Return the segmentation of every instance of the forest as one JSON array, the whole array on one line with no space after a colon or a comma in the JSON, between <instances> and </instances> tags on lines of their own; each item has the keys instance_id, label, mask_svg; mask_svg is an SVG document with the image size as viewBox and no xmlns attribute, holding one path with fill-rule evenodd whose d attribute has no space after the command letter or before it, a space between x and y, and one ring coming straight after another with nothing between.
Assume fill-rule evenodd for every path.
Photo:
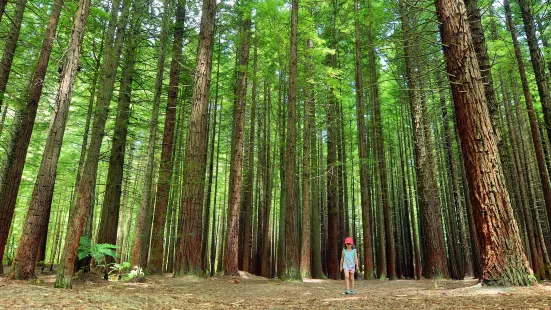
<instances>
[{"instance_id":1,"label":"forest","mask_svg":"<svg viewBox=\"0 0 551 310\"><path fill-rule=\"evenodd\" d=\"M54 288L80 287L79 278L91 272L110 282L190 276L200 279L278 279L293 288L297 282L341 280L340 260L345 237L353 237L358 256L356 279L387 280L406 279L432 284L468 279L485 287L544 287L551 276L551 85L551 9L547 1L533 0L109 0L0 0L0 287L49 276ZM361 282L366 291L374 281Z\"/></svg>"}]
</instances>

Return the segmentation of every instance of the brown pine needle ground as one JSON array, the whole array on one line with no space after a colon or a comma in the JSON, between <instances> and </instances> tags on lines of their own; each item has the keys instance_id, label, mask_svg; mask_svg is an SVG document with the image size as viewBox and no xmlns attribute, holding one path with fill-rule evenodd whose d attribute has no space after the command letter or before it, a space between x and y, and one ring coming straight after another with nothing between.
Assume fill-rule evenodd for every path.
<instances>
[{"instance_id":1,"label":"brown pine needle ground","mask_svg":"<svg viewBox=\"0 0 551 310\"><path fill-rule=\"evenodd\" d=\"M269 280L252 276L245 278L217 277L203 279L184 277L172 279L169 275L148 277L145 283L126 283L101 280L99 276L87 276L76 281L73 290L53 289L54 275L39 276L38 281L10 281L4 277L0 278L0 309L211 309L245 308L250 309L342 309L346 308L365 309L551 309L551 283L545 283L534 287L524 288L492 288L482 287L473 280L456 281L450 280L435 280L356 281L356 295L352 296L343 295L343 281L323 280L310 280L298 283L283 283L277 280Z\"/></svg>"}]
</instances>

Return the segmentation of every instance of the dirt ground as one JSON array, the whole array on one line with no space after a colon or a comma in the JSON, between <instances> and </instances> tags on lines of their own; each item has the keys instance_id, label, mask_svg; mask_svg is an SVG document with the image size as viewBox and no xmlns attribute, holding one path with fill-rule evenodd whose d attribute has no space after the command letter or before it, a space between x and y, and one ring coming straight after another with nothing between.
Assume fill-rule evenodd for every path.
<instances>
[{"instance_id":1,"label":"dirt ground","mask_svg":"<svg viewBox=\"0 0 551 310\"><path fill-rule=\"evenodd\" d=\"M356 295L343 295L343 285L342 281L324 280L310 280L298 283L284 283L244 274L246 278L216 277L205 279L187 277L173 278L169 275L148 277L145 283L125 283L114 281L104 281L98 276L88 276L76 281L73 290L53 289L54 275L41 275L38 280L28 281L12 281L0 276L0 309L211 309L245 308L250 309L285 309L289 308L308 309L388 309L551 309L551 283L544 283L534 287L524 288L494 288L482 287L472 280L457 281L447 280L356 281Z\"/></svg>"}]
</instances>

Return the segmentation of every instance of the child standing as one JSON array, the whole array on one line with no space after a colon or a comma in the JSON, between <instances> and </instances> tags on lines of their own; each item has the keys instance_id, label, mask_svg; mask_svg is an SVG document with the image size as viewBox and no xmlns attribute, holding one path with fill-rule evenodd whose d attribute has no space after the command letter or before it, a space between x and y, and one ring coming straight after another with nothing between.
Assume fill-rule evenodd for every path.
<instances>
[{"instance_id":1,"label":"child standing","mask_svg":"<svg viewBox=\"0 0 551 310\"><path fill-rule=\"evenodd\" d=\"M355 294L354 287L354 278L355 270L358 265L358 259L356 249L355 249L353 240L351 237L347 237L344 242L345 244L341 258L340 264L341 266L341 273L344 269L345 282L346 288L345 294Z\"/></svg>"}]
</instances>

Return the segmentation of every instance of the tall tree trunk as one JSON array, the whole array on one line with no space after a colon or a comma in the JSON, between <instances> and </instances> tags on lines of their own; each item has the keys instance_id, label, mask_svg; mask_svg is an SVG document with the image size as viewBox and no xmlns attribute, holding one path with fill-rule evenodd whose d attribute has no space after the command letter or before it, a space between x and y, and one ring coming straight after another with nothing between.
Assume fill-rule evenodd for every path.
<instances>
[{"instance_id":1,"label":"tall tree trunk","mask_svg":"<svg viewBox=\"0 0 551 310\"><path fill-rule=\"evenodd\" d=\"M445 162L447 169L451 194L451 199L449 207L448 205L449 220L451 224L448 228L449 238L449 244L450 250L455 258L450 264L456 267L451 269L456 271L451 276L456 279L463 279L465 276L465 266L466 262L465 257L467 241L466 234L463 227L458 228L456 222L462 222L463 216L460 191L459 178L455 164L448 114L448 109L446 103L445 90L442 77L438 73L437 78L442 116L442 127L444 138L444 144Z\"/></svg>"},{"instance_id":2,"label":"tall tree trunk","mask_svg":"<svg viewBox=\"0 0 551 310\"><path fill-rule=\"evenodd\" d=\"M34 71L29 87L24 93L25 106L19 111L12 131L7 160L4 164L2 175L3 183L0 188L0 275L3 271L2 262L6 243L14 212L26 157L37 112L38 105L42 92L44 81L63 2L63 0L56 0L52 7L37 65ZM26 279L34 276L35 259L37 255L37 242L48 222L44 220L48 217L50 210L48 205L44 209L38 209L32 208L28 211L12 270L12 277L18 279Z\"/></svg>"},{"instance_id":3,"label":"tall tree trunk","mask_svg":"<svg viewBox=\"0 0 551 310\"><path fill-rule=\"evenodd\" d=\"M547 172L543 150L542 140L539 132L537 120L533 105L523 59L520 49L512 17L509 1L505 1L504 4L506 15L506 21L507 27L511 35L519 72L521 79L522 87L529 119L530 129L532 140L534 146L540 179L543 190L544 198L546 193L546 188L550 190ZM523 203L521 207L524 212L526 221L526 226L531 253L532 267L534 271L538 274L542 271L543 263L542 257L538 255L535 246L535 237L532 222L528 220L531 218L528 209L531 207L525 204L529 203L526 192L526 183L523 176L523 173L519 173L519 180L521 187L522 201ZM520 158L517 166L520 168ZM504 96L507 94L504 89ZM514 132L510 130L512 135ZM513 135L510 139L513 140ZM515 155L515 162L517 160ZM508 113L505 114L509 117Z\"/></svg>"},{"instance_id":4,"label":"tall tree trunk","mask_svg":"<svg viewBox=\"0 0 551 310\"><path fill-rule=\"evenodd\" d=\"M286 244L285 235L285 220L286 216L285 199L286 186L285 185L285 158L286 130L285 103L285 77L282 73L286 70L281 70L280 73L278 100L278 112L277 131L279 134L279 141L278 145L279 149L279 170L280 184L279 207L279 216L277 228L278 232L277 245L278 243L277 256L277 275L280 280L283 276L283 273L285 269L285 248ZM281 65L279 69L283 69L283 65Z\"/></svg>"},{"instance_id":5,"label":"tall tree trunk","mask_svg":"<svg viewBox=\"0 0 551 310\"><path fill-rule=\"evenodd\" d=\"M374 277L374 266L372 253L371 218L370 212L371 210L368 185L370 176L369 175L367 148L367 135L365 125L365 117L364 106L361 55L360 27L358 17L358 0L355 0L354 5L355 39L355 71L356 93L356 108L358 139L358 144L360 184L360 190L362 217L363 253L364 267L364 278L371 279Z\"/></svg>"},{"instance_id":6,"label":"tall tree trunk","mask_svg":"<svg viewBox=\"0 0 551 310\"><path fill-rule=\"evenodd\" d=\"M544 121L548 137L551 137L551 98L549 78L545 71L545 61L539 45L534 22L530 7L530 2L525 0L517 0L520 6L529 48L532 63L536 79L536 82L544 116ZM524 91L527 107L529 113L532 136L534 145L536 149L536 155L545 204L548 216L546 217L550 226L551 224L551 188L545 165L542 165L544 162L541 138L534 138L538 133L534 131L532 118L533 110L528 107L529 102L527 96L526 91ZM508 18L507 24L512 37L516 37L508 0L504 5L506 9ZM518 60L520 56L516 56L519 67L519 73L521 64ZM521 52L517 51L518 46L515 50L515 55ZM523 79L523 90L525 81Z\"/></svg>"},{"instance_id":7,"label":"tall tree trunk","mask_svg":"<svg viewBox=\"0 0 551 310\"><path fill-rule=\"evenodd\" d=\"M213 213L212 230L211 246L210 261L210 275L213 276L215 272L216 250L217 246L216 237L218 234L216 227L217 223L216 211L217 207L218 187L218 179L219 173L218 166L219 168L220 148L220 125L215 122L213 123L214 128L212 138L217 140L216 161L216 176L214 182L215 185L214 190ZM218 215L218 222L221 222L221 217ZM217 72L217 84L218 82L219 72ZM218 128L218 136L216 136L216 128ZM222 115L220 115L220 120L218 121L221 125L221 119ZM220 63L220 57L217 62ZM217 102L215 99L215 108ZM211 158L212 163L213 158ZM220 44L220 38L219 41ZM212 168L211 171L212 174Z\"/></svg>"},{"instance_id":8,"label":"tall tree trunk","mask_svg":"<svg viewBox=\"0 0 551 310\"><path fill-rule=\"evenodd\" d=\"M296 125L297 119L296 115L297 89L297 50L298 12L299 0L292 0L291 15L290 54L289 63L289 91L288 96L286 144L285 173L285 184L286 188L285 203L286 212L285 223L285 269L282 275L282 280L300 280L299 260L297 222L296 224L297 208L297 193L295 173L296 171Z\"/></svg>"},{"instance_id":9,"label":"tall tree trunk","mask_svg":"<svg viewBox=\"0 0 551 310\"><path fill-rule=\"evenodd\" d=\"M518 229L509 200L507 191L499 174L502 168L498 153L497 141L493 134L482 81L470 33L470 29L463 3L449 0L436 0L436 6L439 20L441 24L440 30L444 51L446 66L450 82L456 114L457 126L461 142L461 148L466 158L466 169L477 230L482 252L483 280L486 284L509 285L527 285L535 283L535 279L523 252ZM480 113L471 113L476 110Z\"/></svg>"},{"instance_id":10,"label":"tall tree trunk","mask_svg":"<svg viewBox=\"0 0 551 310\"><path fill-rule=\"evenodd\" d=\"M183 234L177 238L174 274L179 275L187 274L192 275L201 275L201 233L202 207L204 195L204 176L207 145L207 111L209 99L210 83L216 4L216 0L203 0L200 29L193 89L191 114L189 122L189 132L187 136L185 158L182 205L182 212L180 212L179 227L183 227Z\"/></svg>"},{"instance_id":11,"label":"tall tree trunk","mask_svg":"<svg viewBox=\"0 0 551 310\"><path fill-rule=\"evenodd\" d=\"M163 272L163 247L165 224L165 215L170 193L170 187L173 165L174 141L176 113L176 106L178 99L178 90L181 68L186 2L185 0L179 0L176 9L176 19L174 27L174 39L172 47L172 58L170 72L163 138L158 181L155 202L153 228L151 235L151 259L147 270L152 274L159 274ZM139 236L134 244L133 261L142 265L146 260L149 237L149 231L145 229L149 226L146 222L152 212L150 197L154 193L151 187L154 164L155 147L157 132L157 122L162 91L166 53L166 39L168 38L171 10L170 0L164 2L163 25L159 42L159 53L158 57L153 111L150 125L147 152L147 160L144 181L145 192L140 202L140 210L136 232Z\"/></svg>"},{"instance_id":12,"label":"tall tree trunk","mask_svg":"<svg viewBox=\"0 0 551 310\"><path fill-rule=\"evenodd\" d=\"M239 221L241 198L242 168L243 156L244 128L247 86L247 81L250 45L251 17L250 9L244 4L239 8L241 15L241 26L238 37L239 46L234 103L233 114L233 124L231 148L230 181L228 208L227 236L224 259L225 266L224 267L226 275L237 275L238 271L238 263ZM244 258L247 262L247 270L250 258ZM249 247L248 243L249 239L243 247ZM249 213L248 220L253 219ZM251 212L250 207L248 212ZM250 230L250 224L248 228Z\"/></svg>"},{"instance_id":13,"label":"tall tree trunk","mask_svg":"<svg viewBox=\"0 0 551 310\"><path fill-rule=\"evenodd\" d=\"M48 136L38 175L33 192L33 197L31 200L31 205L35 204L39 208L48 208L47 205L51 203L51 197L55 180L56 171L68 114L69 106L71 100L75 76L76 76L84 32L90 6L90 0L80 0L78 8L74 18L72 32L68 50L66 54L66 59L61 76L61 82L56 97L54 112L48 132ZM70 287L73 268L73 259L68 263L62 263L58 270L58 279L56 279L56 287ZM64 262L67 255L76 255L76 247L70 249L67 241L64 253ZM68 238L73 237L70 230L67 234Z\"/></svg>"},{"instance_id":14,"label":"tall tree trunk","mask_svg":"<svg viewBox=\"0 0 551 310\"><path fill-rule=\"evenodd\" d=\"M11 69L23 18L24 13L27 0L21 0L16 3L15 8L14 15L11 20L11 26L5 43L3 55L0 64L0 110L2 109L2 105ZM10 204L1 204L0 209L0 261L3 259L4 251L8 237L14 210L14 207L10 207ZM0 196L5 196L7 190L5 188L11 179L3 178L7 176L3 171L0 181ZM0 274L3 274L3 267L0 262ZM13 154L8 154L8 158L17 155ZM2 6L2 13L5 6L5 2Z\"/></svg>"},{"instance_id":15,"label":"tall tree trunk","mask_svg":"<svg viewBox=\"0 0 551 310\"><path fill-rule=\"evenodd\" d=\"M112 99L116 73L124 40L124 34L130 7L130 0L123 0L122 9L119 13L119 2L113 3L113 8L111 14L112 19L109 24L100 77L100 85L98 89L97 100L87 156L83 167L82 176L78 183L75 197L71 208L77 209L79 213L82 212L83 220L86 224L83 223L83 230L85 235L91 237L91 229L93 221L93 207L99 160L99 155L106 124L110 101ZM76 218L69 226L68 229L75 232L75 247L78 247L78 243L81 236L80 219Z\"/></svg>"},{"instance_id":16,"label":"tall tree trunk","mask_svg":"<svg viewBox=\"0 0 551 310\"><path fill-rule=\"evenodd\" d=\"M209 153L210 155L208 173L207 192L205 206L206 210L205 213L206 215L203 224L202 257L203 266L202 269L206 272L208 265L208 244L209 230L208 230L210 219L209 220L210 214L214 165L214 156L216 136L218 103L219 96L220 72L221 42L221 35L219 35L218 42L219 49L218 50L217 64L215 96L213 108L214 112L213 115L211 140L210 141L210 149ZM216 204L214 203L212 215L212 236L211 249L215 249L214 243L215 239L214 238L216 218ZM214 260L211 265L210 275L213 275ZM211 257L215 257L215 251L211 250ZM218 147L217 155L217 169L218 167L218 153L219 149ZM218 177L218 168L216 171ZM219 147L219 138L218 140L218 145ZM214 194L216 195L216 189ZM216 197L215 198L216 203Z\"/></svg>"},{"instance_id":17,"label":"tall tree trunk","mask_svg":"<svg viewBox=\"0 0 551 310\"><path fill-rule=\"evenodd\" d=\"M417 88L416 75L414 61L414 54L411 49L411 43L410 39L411 35L410 23L407 14L407 9L404 2L400 0L402 26L404 41L404 50L406 65L406 72L413 129L414 151L415 164L417 175L417 184L419 199L419 204L421 223L421 230L423 243L422 247L424 254L424 273L427 278L435 278L448 275L446 262L443 231L441 217L440 203L438 195L438 188L434 173L434 162L430 140L430 135L427 138L424 118L427 116L423 112L426 108L420 98Z\"/></svg>"},{"instance_id":18,"label":"tall tree trunk","mask_svg":"<svg viewBox=\"0 0 551 310\"><path fill-rule=\"evenodd\" d=\"M0 109L1 109L8 82L15 53L22 23L27 0L18 0L15 4L14 14L10 20L11 26L5 42L3 55L0 64ZM5 7L5 3L0 5L0 20Z\"/></svg>"},{"instance_id":19,"label":"tall tree trunk","mask_svg":"<svg viewBox=\"0 0 551 310\"><path fill-rule=\"evenodd\" d=\"M86 119L81 146L78 165L76 179L75 184L78 184L80 182L82 171L86 156L86 151L88 143L88 139L90 130L90 126L92 118L94 103L96 98L97 82L98 82L101 64L101 57L103 53L105 37L103 33L98 55L94 55L95 64L94 69L94 73L91 84L90 89L90 94L88 102L88 107ZM72 204L73 199L71 199ZM74 195L74 188L73 193Z\"/></svg>"},{"instance_id":20,"label":"tall tree trunk","mask_svg":"<svg viewBox=\"0 0 551 310\"><path fill-rule=\"evenodd\" d=\"M336 280L340 278L339 253L339 242L338 238L339 234L338 219L339 208L338 203L338 182L337 159L337 153L336 144L338 143L337 112L337 104L333 87L329 87L327 103L327 110L326 114L327 122L327 201L327 269L329 277ZM328 28L329 46L335 49L337 44L336 37L337 5L335 1L332 1L332 26ZM335 69L337 61L335 54L328 54L326 58L327 65Z\"/></svg>"},{"instance_id":21,"label":"tall tree trunk","mask_svg":"<svg viewBox=\"0 0 551 310\"><path fill-rule=\"evenodd\" d=\"M260 275L264 277L270 277L270 255L271 247L270 224L270 219L272 192L272 183L270 159L271 149L271 95L271 85L265 82L264 98L266 103L263 108L264 114L262 138L263 141L261 150L262 150L261 156L263 164L261 178L261 184L263 195L261 201L262 215L262 238L260 239L261 249L261 260Z\"/></svg>"},{"instance_id":22,"label":"tall tree trunk","mask_svg":"<svg viewBox=\"0 0 551 310\"><path fill-rule=\"evenodd\" d=\"M386 252L386 274L379 273L379 278L388 276L390 280L396 279L396 255L395 251L391 209L389 196L386 166L386 159L384 150L384 146L379 94L377 66L375 58L376 57L372 30L370 30L370 40L372 48L369 52L370 81L371 89L371 98L373 102L373 119L375 143L375 152L377 152L377 164L380 178L379 180L381 188L382 207L384 212L384 249ZM377 264L384 264L382 262Z\"/></svg>"},{"instance_id":23,"label":"tall tree trunk","mask_svg":"<svg viewBox=\"0 0 551 310\"><path fill-rule=\"evenodd\" d=\"M312 274L311 269L311 219L312 215L311 204L311 154L311 144L309 140L315 133L312 124L314 120L314 102L315 98L314 85L309 85L308 90L304 104L303 123L303 135L304 139L302 165L302 222L301 231L302 235L301 240L300 272L302 278L311 278ZM313 43L312 39L307 39L307 47L310 53L313 48ZM311 69L313 67L310 55L308 62L309 73L312 74Z\"/></svg>"},{"instance_id":24,"label":"tall tree trunk","mask_svg":"<svg viewBox=\"0 0 551 310\"><path fill-rule=\"evenodd\" d=\"M245 215L243 249L243 270L247 272L251 272L251 236L253 212L252 213L253 195L254 169L254 140L255 132L256 98L257 98L256 91L257 59L258 59L257 52L257 48L258 34L255 34L253 54L253 71L252 84L251 103L250 126L247 156L248 156L247 173L243 182L245 187L245 198L243 203ZM246 84L245 86L245 97L246 95ZM248 53L248 50L243 52Z\"/></svg>"},{"instance_id":25,"label":"tall tree trunk","mask_svg":"<svg viewBox=\"0 0 551 310\"><path fill-rule=\"evenodd\" d=\"M141 28L142 16L142 12L136 10L131 25L131 32L125 50L124 62L121 77L117 113L112 141L112 145L103 204L101 211L101 218L97 238L98 243L116 244L117 230L119 223L119 218L122 189L122 184L124 168L124 162L126 151L127 137L130 115L130 109L133 79L135 71L136 60L136 56ZM110 263L114 262L114 258L105 255L106 262Z\"/></svg>"},{"instance_id":26,"label":"tall tree trunk","mask_svg":"<svg viewBox=\"0 0 551 310\"><path fill-rule=\"evenodd\" d=\"M503 77L500 75L500 81L502 84L503 99L505 104L507 121L509 128L509 135L512 146L516 170L514 169L517 173L514 177L518 177L518 181L521 195L521 203L518 207L520 208L519 212L523 212L524 215L526 232L528 237L528 244L531 255L529 256L531 259L531 266L538 276L542 276L541 272L543 271L543 258L538 254L538 250L536 246L536 239L532 217L530 211L529 200L526 191L528 184L525 179L523 171L518 171L519 169L524 170L519 154L519 145L517 141L516 133L513 127L512 118L511 104L508 99L508 95L505 89Z\"/></svg>"},{"instance_id":27,"label":"tall tree trunk","mask_svg":"<svg viewBox=\"0 0 551 310\"><path fill-rule=\"evenodd\" d=\"M95 182L99 157L99 149L103 135L103 131L107 115L107 109L112 96L112 92L114 84L114 72L117 66L118 56L122 47L122 34L123 30L120 30L114 48L110 44L115 40L109 35L114 33L114 27L109 27L106 47L106 51L102 65L102 73L100 83L96 113L93 126L90 146L87 159L84 166L81 180L77 186L77 191L70 212L68 227L68 233L66 238L65 247L62 260L63 267L58 273L56 281L56 287L71 287L71 279L74 267L72 266L76 257L76 251L82 234L84 230L85 222L93 201L93 196L95 188ZM129 9L128 4L123 11L121 17L121 27L126 24L126 18ZM113 16L118 15L118 1L113 9ZM111 54L117 54L117 60L110 57ZM111 79L112 83L106 84Z\"/></svg>"},{"instance_id":28,"label":"tall tree trunk","mask_svg":"<svg viewBox=\"0 0 551 310\"><path fill-rule=\"evenodd\" d=\"M494 90L491 69L490 59L488 55L488 51L482 23L481 16L477 0L464 0L467 12L468 21L470 26L473 44L484 85L484 91L492 124L496 137L499 149L501 142L501 135L499 127L499 119L498 106Z\"/></svg>"}]
</instances>

